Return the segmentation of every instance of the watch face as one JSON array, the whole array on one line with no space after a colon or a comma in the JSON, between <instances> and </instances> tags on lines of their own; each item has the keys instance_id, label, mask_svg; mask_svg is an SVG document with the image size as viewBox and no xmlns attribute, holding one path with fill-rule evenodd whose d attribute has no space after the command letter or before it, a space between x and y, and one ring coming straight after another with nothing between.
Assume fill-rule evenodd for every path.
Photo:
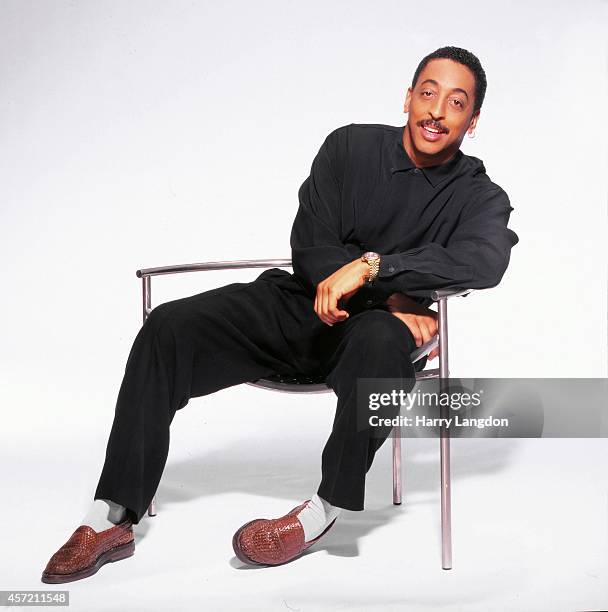
<instances>
[{"instance_id":1,"label":"watch face","mask_svg":"<svg viewBox=\"0 0 608 612\"><path fill-rule=\"evenodd\" d=\"M370 259L375 259L379 258L379 254L375 252L368 251L363 254L363 258Z\"/></svg>"}]
</instances>

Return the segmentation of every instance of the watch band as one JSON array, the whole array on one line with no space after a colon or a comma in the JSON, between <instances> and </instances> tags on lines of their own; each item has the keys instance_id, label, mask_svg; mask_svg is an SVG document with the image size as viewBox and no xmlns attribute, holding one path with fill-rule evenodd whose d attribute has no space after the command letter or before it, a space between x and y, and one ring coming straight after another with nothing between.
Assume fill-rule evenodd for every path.
<instances>
[{"instance_id":1,"label":"watch band","mask_svg":"<svg viewBox=\"0 0 608 612\"><path fill-rule=\"evenodd\" d=\"M378 275L379 271L380 261L380 254L373 252L367 252L362 255L362 260L368 264L370 268L369 274L367 280L370 283L374 281Z\"/></svg>"}]
</instances>

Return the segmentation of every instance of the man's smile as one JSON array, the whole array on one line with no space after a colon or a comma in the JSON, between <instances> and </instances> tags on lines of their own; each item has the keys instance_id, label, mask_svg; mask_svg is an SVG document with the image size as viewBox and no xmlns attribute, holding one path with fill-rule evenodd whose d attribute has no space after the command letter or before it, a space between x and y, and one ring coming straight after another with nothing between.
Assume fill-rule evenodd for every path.
<instances>
[{"instance_id":1,"label":"man's smile","mask_svg":"<svg viewBox=\"0 0 608 612\"><path fill-rule=\"evenodd\" d=\"M422 135L425 140L429 141L434 142L440 139L442 135L447 134L448 130L444 127L436 122L432 121L422 121L418 123Z\"/></svg>"}]
</instances>

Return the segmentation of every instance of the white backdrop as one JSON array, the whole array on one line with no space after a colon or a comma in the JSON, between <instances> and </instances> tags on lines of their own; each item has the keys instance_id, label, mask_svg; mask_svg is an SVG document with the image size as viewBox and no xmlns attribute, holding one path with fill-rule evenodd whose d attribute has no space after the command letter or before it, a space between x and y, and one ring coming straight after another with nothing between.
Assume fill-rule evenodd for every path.
<instances>
[{"instance_id":1,"label":"white backdrop","mask_svg":"<svg viewBox=\"0 0 608 612\"><path fill-rule=\"evenodd\" d=\"M514 210L510 225L521 237L500 287L452 302L453 373L480 376L602 376L606 374L606 194L603 176L607 164L600 112L605 106L605 57L598 3L518 2L486 15L482 3L442 4L431 27L405 3L161 2L4 2L0 23L1 132L0 171L3 278L1 368L13 404L27 399L14 388L44 379L47 390L69 372L71 390L117 375L140 321L138 267L220 259L289 256L289 232L297 207L297 189L308 173L313 158L328 131L350 122L404 124L403 97L420 58L445 43L468 48L479 56L488 76L488 88L475 139L464 138L463 150L484 160L489 176L509 193ZM244 278L233 273L212 278L162 279L153 286L155 303ZM65 379L51 399L55 406L65 400Z\"/></svg>"},{"instance_id":2,"label":"white backdrop","mask_svg":"<svg viewBox=\"0 0 608 612\"><path fill-rule=\"evenodd\" d=\"M127 356L141 319L139 268L198 261L290 256L289 233L297 208L297 192L323 139L333 128L353 122L404 125L403 100L417 64L424 55L443 45L463 46L478 55L487 73L488 88L475 139L464 138L463 151L483 159L490 177L507 191L513 207L510 226L521 237L501 286L450 302L451 373L466 376L605 376L607 371L606 236L606 94L605 3L589 0L575 3L562 0L498 3L468 2L419 4L396 2L177 1L3 0L0 4L0 255L2 262L0 380L4 415L0 445L32 456L42 437L68 446L96 428L88 485L97 477ZM153 305L223 284L256 278L261 269L242 273L195 274L153 280Z\"/></svg>"}]
</instances>

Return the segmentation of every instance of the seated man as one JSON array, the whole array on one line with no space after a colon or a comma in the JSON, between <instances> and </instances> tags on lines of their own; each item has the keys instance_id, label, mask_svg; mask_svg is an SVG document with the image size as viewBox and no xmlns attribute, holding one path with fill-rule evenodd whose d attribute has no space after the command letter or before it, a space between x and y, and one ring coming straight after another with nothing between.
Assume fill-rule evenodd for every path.
<instances>
[{"instance_id":1,"label":"seated man","mask_svg":"<svg viewBox=\"0 0 608 612\"><path fill-rule=\"evenodd\" d=\"M250 564L278 565L296 558L331 528L342 508L357 511L364 509L365 478L376 452L387 437L356 426L356 378L403 378L415 385L415 369L423 369L426 359L414 366L409 354L437 332L436 312L428 308L430 290L445 288L488 288L499 284L519 237L507 227L512 208L506 193L487 176L482 161L459 151L465 133L474 134L486 90L486 77L478 59L466 50L446 46L423 58L416 71L403 108L409 119L404 127L352 124L338 128L327 137L312 164L311 173L299 189L299 207L291 233L293 274L276 268L264 272L252 282L232 284L154 307L134 340L119 393L104 464L92 505L68 541L51 557L42 576L43 583L64 583L92 575L104 564L134 554L133 524L140 522L158 487L168 454L170 425L177 411L195 397L274 374L315 374L323 376L338 398L333 428L322 453L322 477L317 492L280 518L248 521L232 537L236 556Z\"/></svg>"}]
</instances>

